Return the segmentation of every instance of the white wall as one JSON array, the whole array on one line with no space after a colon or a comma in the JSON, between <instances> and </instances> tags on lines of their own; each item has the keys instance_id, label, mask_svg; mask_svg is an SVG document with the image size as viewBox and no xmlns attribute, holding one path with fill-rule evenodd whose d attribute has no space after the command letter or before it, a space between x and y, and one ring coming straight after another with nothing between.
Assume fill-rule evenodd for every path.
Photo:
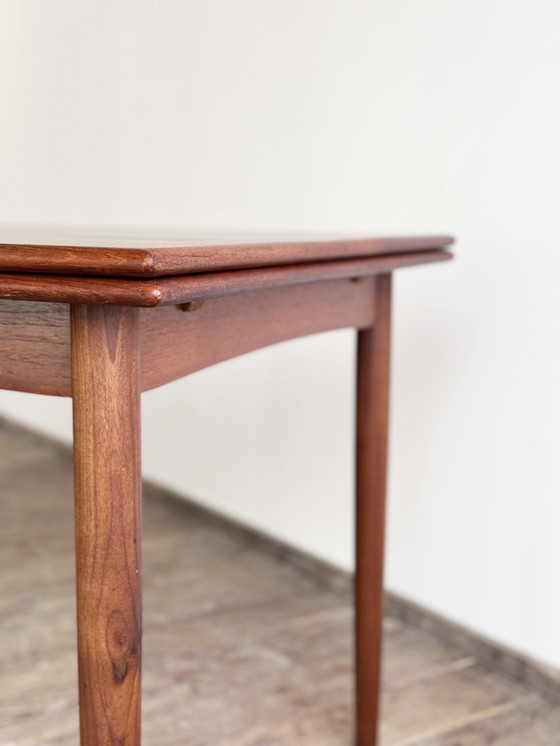
<instances>
[{"instance_id":1,"label":"white wall","mask_svg":"<svg viewBox=\"0 0 560 746\"><path fill-rule=\"evenodd\" d=\"M559 359L560 101L558 94L560 10L554 0L523 1L363 0L190 0L93 2L62 0L5 0L0 7L0 201L3 221L339 231L378 233L453 232L460 237L455 263L402 272L397 279L388 576L392 590L560 668L560 600ZM344 567L351 567L352 333L340 332L285 344L217 367L145 396L145 468L148 475ZM0 411L66 438L70 432L69 402L1 392Z\"/></svg>"}]
</instances>

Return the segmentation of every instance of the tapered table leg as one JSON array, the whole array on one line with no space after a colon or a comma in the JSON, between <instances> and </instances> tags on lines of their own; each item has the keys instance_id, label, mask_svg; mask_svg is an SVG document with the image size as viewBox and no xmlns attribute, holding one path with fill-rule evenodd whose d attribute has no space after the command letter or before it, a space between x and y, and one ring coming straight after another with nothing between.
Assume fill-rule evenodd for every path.
<instances>
[{"instance_id":1,"label":"tapered table leg","mask_svg":"<svg viewBox=\"0 0 560 746\"><path fill-rule=\"evenodd\" d=\"M71 310L72 380L74 416L74 447L79 685L81 746L138 746L140 742L141 605L140 576L141 501L139 433L138 338L138 310L118 307L76 305Z\"/></svg>"},{"instance_id":2,"label":"tapered table leg","mask_svg":"<svg viewBox=\"0 0 560 746\"><path fill-rule=\"evenodd\" d=\"M356 494L355 654L356 686L356 746L375 746L377 739L379 703L383 606L383 575L389 382L391 312L391 274L377 276L375 284L375 305L374 324L372 328L358 332Z\"/></svg>"}]
</instances>

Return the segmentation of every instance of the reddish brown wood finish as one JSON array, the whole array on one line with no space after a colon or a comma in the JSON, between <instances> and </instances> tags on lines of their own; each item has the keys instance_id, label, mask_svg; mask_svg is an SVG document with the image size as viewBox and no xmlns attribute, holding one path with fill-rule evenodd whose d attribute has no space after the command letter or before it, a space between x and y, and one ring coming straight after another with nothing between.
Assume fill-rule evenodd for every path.
<instances>
[{"instance_id":1,"label":"reddish brown wood finish","mask_svg":"<svg viewBox=\"0 0 560 746\"><path fill-rule=\"evenodd\" d=\"M356 648L356 746L374 746L377 742L383 606L383 579L389 384L391 316L391 275L381 275L376 278L375 293L375 323L371 329L358 331L357 388L356 510L355 644Z\"/></svg>"},{"instance_id":2,"label":"reddish brown wood finish","mask_svg":"<svg viewBox=\"0 0 560 746\"><path fill-rule=\"evenodd\" d=\"M81 230L66 228L0 226L0 270L14 272L97 275L125 277L148 277L186 274L251 267L262 267L425 250L440 249L451 244L453 240L447 236L373 238L301 235L267 235L235 233L182 232L172 233L159 231L155 236L145 231L112 231L109 235L99 230Z\"/></svg>"},{"instance_id":3,"label":"reddish brown wood finish","mask_svg":"<svg viewBox=\"0 0 560 746\"><path fill-rule=\"evenodd\" d=\"M367 277L358 281L338 280L290 287L274 288L208 300L197 310L185 313L177 306L141 310L141 350L142 390L150 389L214 364L275 343L309 334L340 328L355 327L360 328L369 325L373 317L373 278Z\"/></svg>"},{"instance_id":4,"label":"reddish brown wood finish","mask_svg":"<svg viewBox=\"0 0 560 746\"><path fill-rule=\"evenodd\" d=\"M63 304L0 300L0 389L4 389L63 396L71 396L70 375L70 352L69 305Z\"/></svg>"},{"instance_id":5,"label":"reddish brown wood finish","mask_svg":"<svg viewBox=\"0 0 560 746\"><path fill-rule=\"evenodd\" d=\"M446 260L452 257L447 251L421 251L403 254L396 254L341 261L320 262L282 267L272 267L261 269L240 270L232 272L219 272L180 277L161 278L159 286L162 294L161 304L182 303L186 301L239 293L264 288L313 283L325 280L369 276L381 273L386 273L394 269Z\"/></svg>"},{"instance_id":6,"label":"reddish brown wood finish","mask_svg":"<svg viewBox=\"0 0 560 746\"><path fill-rule=\"evenodd\" d=\"M96 304L141 307L154 307L162 302L161 292L155 280L140 280L94 277L79 277L58 275L12 274L0 274L0 299L81 304Z\"/></svg>"},{"instance_id":7,"label":"reddish brown wood finish","mask_svg":"<svg viewBox=\"0 0 560 746\"><path fill-rule=\"evenodd\" d=\"M307 240L209 237L176 241L119 238L59 236L56 244L2 238L0 230L0 268L10 271L0 278L0 324L0 387L73 396L74 410L79 679L82 746L138 746L140 742L140 658L141 650L139 393L212 364L281 340L349 325L358 328L356 508L356 746L375 746L377 734L381 637L391 310L391 272L397 268L448 259L449 238ZM186 314L176 304L186 304Z\"/></svg>"},{"instance_id":8,"label":"reddish brown wood finish","mask_svg":"<svg viewBox=\"0 0 560 746\"><path fill-rule=\"evenodd\" d=\"M356 281L346 279L254 291L249 293L209 299L196 310L186 313L178 306L168 306L156 309L139 309L140 337L140 382L142 391L156 387L214 364L272 344L308 334L346 327L365 327L371 323L373 312L373 278L367 277ZM70 333L70 306L65 304L18 301L0 301L0 388L63 396L72 396Z\"/></svg>"},{"instance_id":9,"label":"reddish brown wood finish","mask_svg":"<svg viewBox=\"0 0 560 746\"><path fill-rule=\"evenodd\" d=\"M78 643L81 746L140 746L141 608L140 573L141 511L139 421L138 310L75 305L71 315L75 485Z\"/></svg>"},{"instance_id":10,"label":"reddish brown wood finish","mask_svg":"<svg viewBox=\"0 0 560 746\"><path fill-rule=\"evenodd\" d=\"M0 274L0 298L21 300L147 307L168 304L174 304L267 288L316 282L329 279L339 279L384 273L400 268L450 259L452 255L447 251L438 250L434 251L421 251L340 261L326 261L282 267L272 267L151 279L137 279L93 277L79 277L58 275Z\"/></svg>"}]
</instances>

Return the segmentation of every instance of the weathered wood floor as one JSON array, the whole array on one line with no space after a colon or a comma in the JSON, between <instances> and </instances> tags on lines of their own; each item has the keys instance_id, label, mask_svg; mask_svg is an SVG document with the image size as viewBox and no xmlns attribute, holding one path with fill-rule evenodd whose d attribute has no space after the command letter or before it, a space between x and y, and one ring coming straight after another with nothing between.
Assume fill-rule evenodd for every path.
<instances>
[{"instance_id":1,"label":"weathered wood floor","mask_svg":"<svg viewBox=\"0 0 560 746\"><path fill-rule=\"evenodd\" d=\"M145 622L144 726L146 746L351 746L351 608L347 596L321 588L298 571L249 546L243 539L190 514L183 506L147 497L144 516ZM69 458L42 442L0 429L0 746L77 746L77 733L71 466ZM560 744L560 712L523 688L489 671L463 652L389 618L386 627L382 746L556 746Z\"/></svg>"}]
</instances>

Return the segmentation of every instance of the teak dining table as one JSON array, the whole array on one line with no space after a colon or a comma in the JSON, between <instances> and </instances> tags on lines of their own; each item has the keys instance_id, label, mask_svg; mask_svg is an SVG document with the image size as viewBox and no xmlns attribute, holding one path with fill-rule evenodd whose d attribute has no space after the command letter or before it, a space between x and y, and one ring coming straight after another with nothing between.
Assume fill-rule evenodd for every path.
<instances>
[{"instance_id":1,"label":"teak dining table","mask_svg":"<svg viewBox=\"0 0 560 746\"><path fill-rule=\"evenodd\" d=\"M139 746L141 735L141 503L140 394L219 362L280 341L339 328L357 328L355 658L356 746L376 744L379 690L386 477L392 273L398 268L450 259L451 238L445 236L372 238L161 233L157 234L74 230L0 228L0 388L67 397L73 400L80 738L82 746Z\"/></svg>"}]
</instances>

